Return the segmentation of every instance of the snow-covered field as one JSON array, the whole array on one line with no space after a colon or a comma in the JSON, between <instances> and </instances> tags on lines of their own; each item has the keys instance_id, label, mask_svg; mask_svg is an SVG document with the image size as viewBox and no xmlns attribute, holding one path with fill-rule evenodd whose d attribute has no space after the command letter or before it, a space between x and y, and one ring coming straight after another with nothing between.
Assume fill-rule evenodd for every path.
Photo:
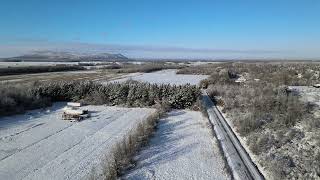
<instances>
[{"instance_id":1,"label":"snow-covered field","mask_svg":"<svg viewBox=\"0 0 320 180\"><path fill-rule=\"evenodd\" d=\"M159 121L158 128L154 136L151 140L149 146L142 150L140 154L135 158L138 162L136 167L123 178L128 179L142 180L140 179L170 179L174 180L179 179L183 180L188 179L227 179L231 178L227 174L224 168L225 164L219 151L217 141L213 136L212 132L208 126L208 120L203 118L200 112L183 110L174 110L168 114L168 117L164 118Z\"/></svg>"},{"instance_id":2,"label":"snow-covered field","mask_svg":"<svg viewBox=\"0 0 320 180\"><path fill-rule=\"evenodd\" d=\"M91 117L80 122L72 122L61 120L62 108L66 103L57 103L45 110L34 110L22 115L11 116L0 118L0 179L86 179L90 173L93 166L99 165L100 159L110 151L114 144L120 140L129 131L148 116L155 111L154 109L140 108L127 108L100 106L85 106L92 113Z\"/></svg>"},{"instance_id":3,"label":"snow-covered field","mask_svg":"<svg viewBox=\"0 0 320 180\"><path fill-rule=\"evenodd\" d=\"M99 70L84 70L82 71L70 71L58 72L40 73L32 74L14 75L0 76L0 83L18 83L40 81L47 81L66 80L85 80L100 81L104 81L121 76L122 74L115 73L109 72L103 72Z\"/></svg>"},{"instance_id":4,"label":"snow-covered field","mask_svg":"<svg viewBox=\"0 0 320 180\"><path fill-rule=\"evenodd\" d=\"M170 84L183 85L185 84L198 85L201 80L205 79L210 76L204 75L194 75L176 74L176 70L172 69L168 69L170 70L165 70L148 73L133 73L122 78L111 81L109 82L123 82L129 80L134 80L144 82L154 83L159 84Z\"/></svg>"}]
</instances>

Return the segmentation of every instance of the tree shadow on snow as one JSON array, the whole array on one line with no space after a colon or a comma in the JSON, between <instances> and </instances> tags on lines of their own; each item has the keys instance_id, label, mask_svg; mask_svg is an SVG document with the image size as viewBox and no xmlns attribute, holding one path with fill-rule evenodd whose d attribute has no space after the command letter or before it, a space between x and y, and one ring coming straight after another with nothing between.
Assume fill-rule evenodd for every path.
<instances>
[{"instance_id":1,"label":"tree shadow on snow","mask_svg":"<svg viewBox=\"0 0 320 180\"><path fill-rule=\"evenodd\" d=\"M49 107L33 110L26 111L24 114L14 115L2 117L0 119L0 129L8 128L11 126L17 125L22 123L26 123L27 122L46 115L55 113L55 112L60 110L64 107L66 106L66 102L56 102L58 103L53 103L53 105Z\"/></svg>"}]
</instances>

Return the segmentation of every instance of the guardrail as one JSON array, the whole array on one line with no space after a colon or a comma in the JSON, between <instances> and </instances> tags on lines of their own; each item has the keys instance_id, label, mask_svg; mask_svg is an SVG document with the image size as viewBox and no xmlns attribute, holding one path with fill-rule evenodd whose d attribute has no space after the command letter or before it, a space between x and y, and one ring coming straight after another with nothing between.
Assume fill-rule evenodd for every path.
<instances>
[{"instance_id":1,"label":"guardrail","mask_svg":"<svg viewBox=\"0 0 320 180\"><path fill-rule=\"evenodd\" d=\"M220 112L213 103L209 96L207 94L205 90L203 90L202 93L203 94L202 99L206 107L209 117L210 122L213 124L215 132L220 143L225 156L227 160L229 166L235 179L244 179L263 180L265 179L259 170L253 162L250 157L246 151L242 146L240 142L235 134Z\"/></svg>"}]
</instances>

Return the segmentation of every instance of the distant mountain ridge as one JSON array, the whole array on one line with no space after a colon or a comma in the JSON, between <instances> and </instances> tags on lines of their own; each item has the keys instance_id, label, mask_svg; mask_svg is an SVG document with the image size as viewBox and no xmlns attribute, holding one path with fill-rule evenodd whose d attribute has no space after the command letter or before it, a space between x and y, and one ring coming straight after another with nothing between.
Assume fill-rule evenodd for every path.
<instances>
[{"instance_id":1,"label":"distant mountain ridge","mask_svg":"<svg viewBox=\"0 0 320 180\"><path fill-rule=\"evenodd\" d=\"M43 62L50 61L55 61L59 62L68 61L126 61L130 59L121 54L103 53L80 53L64 51L34 51L33 53L15 57L5 58L1 58L0 61L40 61L38 62L45 61Z\"/></svg>"}]
</instances>

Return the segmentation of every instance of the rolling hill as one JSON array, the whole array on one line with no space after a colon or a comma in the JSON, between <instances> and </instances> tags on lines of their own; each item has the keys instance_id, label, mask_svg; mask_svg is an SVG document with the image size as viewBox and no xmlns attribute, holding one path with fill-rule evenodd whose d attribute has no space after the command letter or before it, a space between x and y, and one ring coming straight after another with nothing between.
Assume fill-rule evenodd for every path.
<instances>
[{"instance_id":1,"label":"rolling hill","mask_svg":"<svg viewBox=\"0 0 320 180\"><path fill-rule=\"evenodd\" d=\"M40 62L44 62L48 61L53 62L68 62L89 61L127 61L130 59L125 56L121 54L103 53L79 53L63 51L34 51L33 53L20 56L13 57L7 58L1 58L0 61L8 61L6 62L13 61L25 61Z\"/></svg>"}]
</instances>

